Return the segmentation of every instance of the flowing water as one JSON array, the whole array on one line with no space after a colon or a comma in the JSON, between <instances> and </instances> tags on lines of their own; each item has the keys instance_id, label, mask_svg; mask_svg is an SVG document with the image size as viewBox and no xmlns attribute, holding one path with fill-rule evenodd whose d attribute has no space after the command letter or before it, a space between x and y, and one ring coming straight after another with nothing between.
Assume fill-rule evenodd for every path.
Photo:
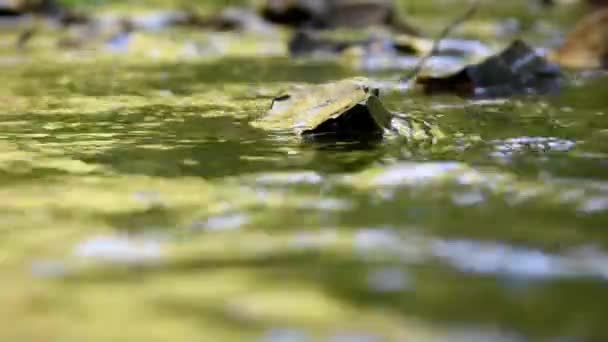
<instances>
[{"instance_id":1,"label":"flowing water","mask_svg":"<svg viewBox=\"0 0 608 342\"><path fill-rule=\"evenodd\" d=\"M0 340L5 341L261 341L265 342L338 341L603 341L608 339L607 320L608 250L608 77L595 74L568 74L569 84L559 95L475 103L455 97L426 97L414 94L388 94L384 99L388 109L431 116L451 138L442 144L413 146L397 140L378 143L302 143L289 132L265 132L247 124L267 109L273 96L291 82L315 83L360 74L336 63L291 61L281 57L231 57L183 60L77 56L65 51L60 57L14 53L4 46L1 61L0 128Z\"/></svg>"}]
</instances>

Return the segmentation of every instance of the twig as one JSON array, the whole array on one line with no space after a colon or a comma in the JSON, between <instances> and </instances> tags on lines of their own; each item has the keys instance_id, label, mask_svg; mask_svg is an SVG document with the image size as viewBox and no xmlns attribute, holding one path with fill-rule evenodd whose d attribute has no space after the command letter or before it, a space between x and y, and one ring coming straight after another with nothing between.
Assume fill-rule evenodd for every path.
<instances>
[{"instance_id":1,"label":"twig","mask_svg":"<svg viewBox=\"0 0 608 342\"><path fill-rule=\"evenodd\" d=\"M15 45L18 50L24 50L27 44L37 32L36 28L35 27L31 27L24 30L24 31L20 33L16 41Z\"/></svg>"},{"instance_id":2,"label":"twig","mask_svg":"<svg viewBox=\"0 0 608 342\"><path fill-rule=\"evenodd\" d=\"M466 12L461 15L453 20L449 25L445 27L434 41L431 50L423 57L421 59L414 69L410 73L407 77L403 78L402 81L408 84L414 82L424 67L427 61L434 55L438 52L440 45L441 41L445 38L457 27L469 19L474 15L477 10L479 6L480 0L473 0L470 5Z\"/></svg>"}]
</instances>

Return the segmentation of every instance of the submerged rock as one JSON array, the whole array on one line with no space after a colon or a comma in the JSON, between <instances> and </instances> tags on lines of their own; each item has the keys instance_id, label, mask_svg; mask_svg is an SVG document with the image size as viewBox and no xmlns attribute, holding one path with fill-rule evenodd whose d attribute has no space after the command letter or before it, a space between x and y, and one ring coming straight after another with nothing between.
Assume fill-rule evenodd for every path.
<instances>
[{"instance_id":1,"label":"submerged rock","mask_svg":"<svg viewBox=\"0 0 608 342\"><path fill-rule=\"evenodd\" d=\"M418 33L416 29L403 21L398 16L394 0L334 0L328 2L329 6L328 17L328 26L335 27L366 27L372 25L383 25L391 27L399 31L411 33Z\"/></svg>"},{"instance_id":2,"label":"submerged rock","mask_svg":"<svg viewBox=\"0 0 608 342\"><path fill-rule=\"evenodd\" d=\"M422 54L424 47L420 46L419 41L413 38L409 39L398 37L371 36L364 38L354 39L336 38L307 30L300 30L294 34L289 43L289 51L292 56L296 57L322 54L327 55L338 55L350 49L356 48L361 49L364 54L371 55L393 55L397 54L416 55Z\"/></svg>"},{"instance_id":3,"label":"submerged rock","mask_svg":"<svg viewBox=\"0 0 608 342\"><path fill-rule=\"evenodd\" d=\"M562 76L558 66L551 63L535 53L536 52L522 41L517 40L498 55L488 58L484 62L468 66L456 73L445 77L420 77L418 83L422 85L426 94L451 93L466 97L487 98L506 97L515 95L542 94L558 90L561 84Z\"/></svg>"},{"instance_id":4,"label":"submerged rock","mask_svg":"<svg viewBox=\"0 0 608 342\"><path fill-rule=\"evenodd\" d=\"M294 130L296 134L308 137L333 136L342 138L381 137L385 129L389 129L391 125L391 114L383 106L378 98L379 90L371 88L367 80L363 78L353 78L320 85L303 86L295 87L284 94L274 99L270 109L265 115L253 123L254 127L273 130Z\"/></svg>"},{"instance_id":5,"label":"submerged rock","mask_svg":"<svg viewBox=\"0 0 608 342\"><path fill-rule=\"evenodd\" d=\"M361 33L361 37L352 38L338 37L330 32L322 32L307 30L298 30L292 37L288 44L290 55L297 58L314 58L333 59L340 58L340 62L347 64L358 70L376 71L385 70L402 70L415 68L423 56L429 53L433 45L433 40L426 38L403 34L393 34ZM491 49L479 41L456 39L444 39L439 46L436 55L432 57L426 65L426 69L443 74L460 70L463 66L472 61L480 61L491 55Z\"/></svg>"},{"instance_id":6,"label":"submerged rock","mask_svg":"<svg viewBox=\"0 0 608 342\"><path fill-rule=\"evenodd\" d=\"M327 55L331 56L340 54L350 47L363 44L365 42L357 41L333 40L328 38L320 37L309 31L297 31L290 40L288 44L288 48L291 56L297 57L315 55Z\"/></svg>"},{"instance_id":7,"label":"submerged rock","mask_svg":"<svg viewBox=\"0 0 608 342\"><path fill-rule=\"evenodd\" d=\"M379 98L379 89L373 86L370 80L363 78L353 78L319 85L296 86L273 100L270 110L252 123L254 127L269 130L291 130L301 137L314 140L321 139L353 140L382 139L386 134L405 138L409 141L429 141L433 143L444 136L439 128L423 120L401 113L393 113L387 110Z\"/></svg>"}]
</instances>

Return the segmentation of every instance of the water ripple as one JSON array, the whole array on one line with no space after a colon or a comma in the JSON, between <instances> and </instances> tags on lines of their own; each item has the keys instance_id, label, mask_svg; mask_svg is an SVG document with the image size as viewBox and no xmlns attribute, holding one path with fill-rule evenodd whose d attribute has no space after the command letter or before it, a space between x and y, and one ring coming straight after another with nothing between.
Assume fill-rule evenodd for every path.
<instances>
[{"instance_id":1,"label":"water ripple","mask_svg":"<svg viewBox=\"0 0 608 342\"><path fill-rule=\"evenodd\" d=\"M465 239L446 239L422 236L412 232L407 233L407 237L385 229L362 229L355 235L354 244L355 249L364 258L388 254L398 258L406 264L419 264L437 261L464 273L531 280L546 280L562 278L591 277L608 282L608 254L598 248L586 246L571 249L561 254L548 252L538 249L516 246L498 242L489 242Z\"/></svg>"}]
</instances>

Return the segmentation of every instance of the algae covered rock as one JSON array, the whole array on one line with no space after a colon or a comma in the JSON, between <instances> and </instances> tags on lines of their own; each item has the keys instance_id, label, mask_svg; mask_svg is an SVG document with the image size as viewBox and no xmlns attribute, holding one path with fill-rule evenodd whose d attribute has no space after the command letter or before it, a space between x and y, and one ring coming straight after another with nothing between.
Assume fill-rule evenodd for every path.
<instances>
[{"instance_id":1,"label":"algae covered rock","mask_svg":"<svg viewBox=\"0 0 608 342\"><path fill-rule=\"evenodd\" d=\"M303 136L309 136L330 135L360 137L367 136L381 136L384 130L390 128L391 120L391 114L384 107L378 98L379 91L370 87L366 79L362 78L353 78L330 83L318 85L296 86L273 100L269 111L252 124L256 127L269 130L292 130L297 134Z\"/></svg>"},{"instance_id":2,"label":"algae covered rock","mask_svg":"<svg viewBox=\"0 0 608 342\"><path fill-rule=\"evenodd\" d=\"M374 87L371 81L364 78L352 78L324 84L295 86L272 101L271 109L251 124L255 127L266 130L291 131L304 138L371 139L381 138L386 135L399 136L412 140L423 140L436 141L442 134L439 128L424 121L406 114L392 113L386 108L379 98L379 89Z\"/></svg>"}]
</instances>

